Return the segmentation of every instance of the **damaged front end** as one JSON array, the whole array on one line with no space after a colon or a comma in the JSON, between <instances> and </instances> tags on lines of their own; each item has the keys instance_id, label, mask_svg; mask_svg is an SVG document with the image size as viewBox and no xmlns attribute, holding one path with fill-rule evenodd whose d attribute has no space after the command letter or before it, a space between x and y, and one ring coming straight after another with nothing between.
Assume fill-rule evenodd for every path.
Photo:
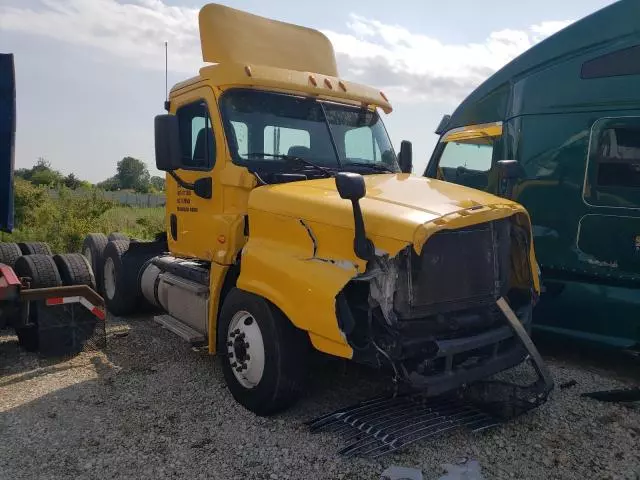
<instances>
[{"instance_id":1,"label":"damaged front end","mask_svg":"<svg viewBox=\"0 0 640 480\"><path fill-rule=\"evenodd\" d=\"M460 428L475 433L496 426L545 402L553 386L553 380L529 336L532 309L537 296L529 258L529 231L518 222L517 215L458 229L442 230L431 235L419 254L410 246L393 257L378 255L368 263L367 271L350 281L336 298L336 313L348 341L354 352L352 359L378 367L391 367L396 388L393 392L313 419L307 423L312 432L331 431L346 435L346 445L338 451L343 455L379 457L418 441ZM521 363L529 358L538 378L527 386L489 378Z\"/></svg>"},{"instance_id":2,"label":"damaged front end","mask_svg":"<svg viewBox=\"0 0 640 480\"><path fill-rule=\"evenodd\" d=\"M533 359L540 378L535 384L510 391L507 396L526 409L543 402L553 387L552 380L527 334L531 327L532 309L537 297L529 263L530 237L528 230L517 221L517 215L457 229L443 229L431 235L419 254L411 245L393 257L378 253L368 262L366 271L349 282L336 298L336 312L340 327L353 351L354 361L392 370L394 380L400 388L418 389L426 397L438 396L478 382L521 363L527 358ZM476 385L471 389L484 404L493 404L495 394L505 395L503 387L493 384L482 390Z\"/></svg>"}]
</instances>

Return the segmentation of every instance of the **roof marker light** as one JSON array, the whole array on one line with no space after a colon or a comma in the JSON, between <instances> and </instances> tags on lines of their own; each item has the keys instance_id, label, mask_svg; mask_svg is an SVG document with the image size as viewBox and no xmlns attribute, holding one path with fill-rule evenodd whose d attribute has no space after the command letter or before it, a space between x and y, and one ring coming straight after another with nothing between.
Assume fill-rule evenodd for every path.
<instances>
[{"instance_id":1,"label":"roof marker light","mask_svg":"<svg viewBox=\"0 0 640 480\"><path fill-rule=\"evenodd\" d=\"M380 94L383 99L387 102L389 102L388 98L387 97L384 93L385 92L380 91Z\"/></svg>"},{"instance_id":2,"label":"roof marker light","mask_svg":"<svg viewBox=\"0 0 640 480\"><path fill-rule=\"evenodd\" d=\"M317 86L317 82L314 76L313 75L309 75L309 80L310 82L314 87Z\"/></svg>"},{"instance_id":3,"label":"roof marker light","mask_svg":"<svg viewBox=\"0 0 640 480\"><path fill-rule=\"evenodd\" d=\"M251 77L252 75L252 71L250 66L249 65L245 65L244 69L247 76Z\"/></svg>"},{"instance_id":4,"label":"roof marker light","mask_svg":"<svg viewBox=\"0 0 640 480\"><path fill-rule=\"evenodd\" d=\"M333 89L333 85L332 85L330 80L327 78L325 78L324 83L327 88L332 89Z\"/></svg>"},{"instance_id":5,"label":"roof marker light","mask_svg":"<svg viewBox=\"0 0 640 480\"><path fill-rule=\"evenodd\" d=\"M343 81L339 81L338 84L341 89L345 92L347 91L347 89L345 83Z\"/></svg>"}]
</instances>

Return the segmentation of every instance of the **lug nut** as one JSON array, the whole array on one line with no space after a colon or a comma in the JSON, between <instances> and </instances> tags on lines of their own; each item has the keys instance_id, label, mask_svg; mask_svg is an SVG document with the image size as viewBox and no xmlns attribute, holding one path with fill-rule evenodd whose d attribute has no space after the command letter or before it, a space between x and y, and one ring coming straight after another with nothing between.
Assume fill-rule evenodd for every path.
<instances>
[{"instance_id":1,"label":"lug nut","mask_svg":"<svg viewBox=\"0 0 640 480\"><path fill-rule=\"evenodd\" d=\"M250 355L248 354L245 355L245 360L250 360Z\"/></svg>"},{"instance_id":2,"label":"lug nut","mask_svg":"<svg viewBox=\"0 0 640 480\"><path fill-rule=\"evenodd\" d=\"M233 333L237 335L240 334L240 330L239 329L235 329Z\"/></svg>"},{"instance_id":3,"label":"lug nut","mask_svg":"<svg viewBox=\"0 0 640 480\"><path fill-rule=\"evenodd\" d=\"M233 342L232 341L228 341L227 343L227 347L228 345L229 347L233 346Z\"/></svg>"},{"instance_id":4,"label":"lug nut","mask_svg":"<svg viewBox=\"0 0 640 480\"><path fill-rule=\"evenodd\" d=\"M250 344L247 342L244 343L244 348L247 349L250 347Z\"/></svg>"},{"instance_id":5,"label":"lug nut","mask_svg":"<svg viewBox=\"0 0 640 480\"><path fill-rule=\"evenodd\" d=\"M237 362L233 361L235 362L231 363L231 367L235 367L237 366Z\"/></svg>"},{"instance_id":6,"label":"lug nut","mask_svg":"<svg viewBox=\"0 0 640 480\"><path fill-rule=\"evenodd\" d=\"M234 353L233 352L229 352L228 354L228 358L232 358L234 357Z\"/></svg>"}]
</instances>

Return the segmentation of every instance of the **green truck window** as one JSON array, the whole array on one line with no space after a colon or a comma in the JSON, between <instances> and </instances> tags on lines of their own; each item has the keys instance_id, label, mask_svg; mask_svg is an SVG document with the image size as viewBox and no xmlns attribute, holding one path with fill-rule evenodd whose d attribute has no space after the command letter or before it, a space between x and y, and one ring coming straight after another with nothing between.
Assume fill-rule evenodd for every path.
<instances>
[{"instance_id":1,"label":"green truck window","mask_svg":"<svg viewBox=\"0 0 640 480\"><path fill-rule=\"evenodd\" d=\"M597 164L597 186L610 186L640 188L640 119L636 119L633 123L623 121L615 125L608 126L600 131L597 148L593 159Z\"/></svg>"},{"instance_id":2,"label":"green truck window","mask_svg":"<svg viewBox=\"0 0 640 480\"><path fill-rule=\"evenodd\" d=\"M491 168L493 151L493 145L489 144L479 144L448 142L442 153L439 164L440 168L448 168L455 169L459 167L463 167L468 170L483 172L487 171Z\"/></svg>"},{"instance_id":3,"label":"green truck window","mask_svg":"<svg viewBox=\"0 0 640 480\"><path fill-rule=\"evenodd\" d=\"M640 117L601 118L593 124L591 135L584 194L584 199L588 205L620 208L635 209L640 209Z\"/></svg>"}]
</instances>

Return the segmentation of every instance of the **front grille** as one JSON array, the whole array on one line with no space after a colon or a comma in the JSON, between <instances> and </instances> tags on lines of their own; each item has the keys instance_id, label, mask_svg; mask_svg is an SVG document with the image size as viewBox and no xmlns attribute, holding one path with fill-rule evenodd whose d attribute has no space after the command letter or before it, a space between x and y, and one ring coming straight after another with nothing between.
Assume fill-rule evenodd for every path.
<instances>
[{"instance_id":1,"label":"front grille","mask_svg":"<svg viewBox=\"0 0 640 480\"><path fill-rule=\"evenodd\" d=\"M394 300L394 307L399 318L418 318L438 314L442 314L495 303L496 299L503 294L509 280L510 230L511 224L508 218L456 230L444 230L436 233L429 238L418 257L413 250L405 256L398 280L398 286Z\"/></svg>"}]
</instances>

